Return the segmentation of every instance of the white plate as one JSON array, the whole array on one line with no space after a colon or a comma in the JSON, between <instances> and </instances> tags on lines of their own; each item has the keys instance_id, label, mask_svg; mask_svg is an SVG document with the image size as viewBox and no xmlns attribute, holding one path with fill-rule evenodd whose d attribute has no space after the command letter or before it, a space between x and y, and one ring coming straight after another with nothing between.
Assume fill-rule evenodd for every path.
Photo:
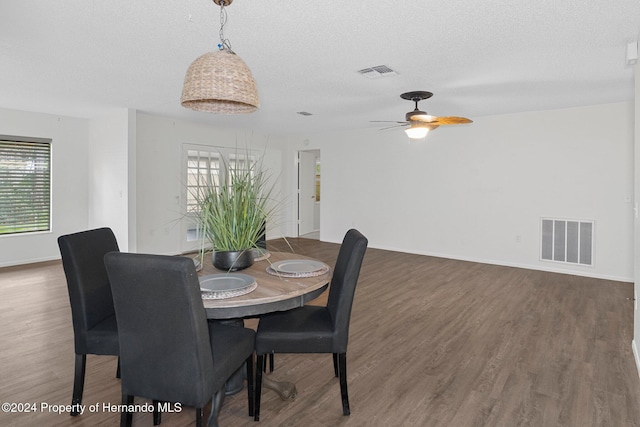
<instances>
[{"instance_id":1,"label":"white plate","mask_svg":"<svg viewBox=\"0 0 640 427\"><path fill-rule=\"evenodd\" d=\"M230 274L220 273L222 274L215 274L204 276L200 278L200 287L202 292L222 292L237 291L249 287L255 283L255 278L249 275L236 273Z\"/></svg>"},{"instance_id":2,"label":"white plate","mask_svg":"<svg viewBox=\"0 0 640 427\"><path fill-rule=\"evenodd\" d=\"M326 268L326 266L323 262L312 260L301 260L293 259L291 260L285 260L277 262L274 262L271 266L272 269L277 272L289 274L297 274L312 273Z\"/></svg>"}]
</instances>

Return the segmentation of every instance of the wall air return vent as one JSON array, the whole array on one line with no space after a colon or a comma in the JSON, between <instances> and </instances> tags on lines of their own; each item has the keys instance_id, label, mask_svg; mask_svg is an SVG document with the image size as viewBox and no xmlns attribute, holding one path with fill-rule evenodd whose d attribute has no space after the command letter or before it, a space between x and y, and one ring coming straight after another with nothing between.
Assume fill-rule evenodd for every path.
<instances>
[{"instance_id":1,"label":"wall air return vent","mask_svg":"<svg viewBox=\"0 0 640 427\"><path fill-rule=\"evenodd\" d=\"M384 77L388 77L398 75L394 70L385 65L381 65L373 67L362 69L357 72L368 78L373 79Z\"/></svg>"},{"instance_id":2,"label":"wall air return vent","mask_svg":"<svg viewBox=\"0 0 640 427\"><path fill-rule=\"evenodd\" d=\"M563 219L541 218L541 259L551 261L589 266L593 266L594 221L586 220L575 220Z\"/></svg>"}]
</instances>

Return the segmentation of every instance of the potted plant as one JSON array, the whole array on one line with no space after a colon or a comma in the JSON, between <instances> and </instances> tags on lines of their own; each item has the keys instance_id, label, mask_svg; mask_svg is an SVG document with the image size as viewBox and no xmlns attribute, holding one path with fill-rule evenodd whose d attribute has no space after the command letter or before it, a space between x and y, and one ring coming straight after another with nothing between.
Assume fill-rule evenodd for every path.
<instances>
[{"instance_id":1,"label":"potted plant","mask_svg":"<svg viewBox=\"0 0 640 427\"><path fill-rule=\"evenodd\" d=\"M234 271L249 267L253 264L255 253L254 249L258 247L260 240L264 238L266 222L275 209L270 197L274 186L269 181L269 176L263 169L261 160L254 162L250 161L249 153L247 153L245 162L229 162L224 159L220 179L203 188L201 192L195 196L199 210L198 219L204 237L211 245L213 249L212 265L221 270Z\"/></svg>"}]
</instances>

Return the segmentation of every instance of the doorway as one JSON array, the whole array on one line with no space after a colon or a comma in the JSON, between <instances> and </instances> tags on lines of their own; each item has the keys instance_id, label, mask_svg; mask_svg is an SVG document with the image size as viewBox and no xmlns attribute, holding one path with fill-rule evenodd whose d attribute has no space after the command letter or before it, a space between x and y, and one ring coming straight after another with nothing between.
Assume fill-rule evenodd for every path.
<instances>
[{"instance_id":1,"label":"doorway","mask_svg":"<svg viewBox=\"0 0 640 427\"><path fill-rule=\"evenodd\" d=\"M298 151L298 236L308 238L319 240L320 236L320 175L321 171L320 150Z\"/></svg>"}]
</instances>

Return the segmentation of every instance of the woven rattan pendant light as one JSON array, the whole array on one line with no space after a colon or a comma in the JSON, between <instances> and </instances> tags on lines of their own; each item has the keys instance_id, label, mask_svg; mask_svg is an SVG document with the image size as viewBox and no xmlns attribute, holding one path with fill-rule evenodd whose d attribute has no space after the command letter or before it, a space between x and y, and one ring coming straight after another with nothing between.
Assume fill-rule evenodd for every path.
<instances>
[{"instance_id":1,"label":"woven rattan pendant light","mask_svg":"<svg viewBox=\"0 0 640 427\"><path fill-rule=\"evenodd\" d=\"M189 67L186 73L181 100L181 105L194 110L222 114L234 114L251 113L258 109L259 101L256 84L251 72L243 60L232 51L228 40L224 38L223 29L226 19L225 6L231 5L232 0L213 0L221 9L221 21L219 50L214 52L207 52L196 59Z\"/></svg>"}]
</instances>

